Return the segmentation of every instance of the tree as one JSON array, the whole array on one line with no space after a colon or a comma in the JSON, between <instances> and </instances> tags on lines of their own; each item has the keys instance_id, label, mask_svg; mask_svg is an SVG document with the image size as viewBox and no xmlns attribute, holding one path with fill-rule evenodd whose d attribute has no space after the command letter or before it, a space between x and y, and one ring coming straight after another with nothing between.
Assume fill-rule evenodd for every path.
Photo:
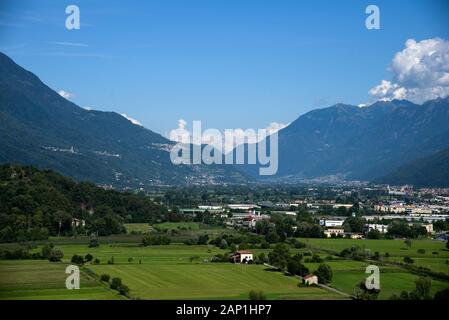
<instances>
[{"instance_id":1,"label":"tree","mask_svg":"<svg viewBox=\"0 0 449 320\"><path fill-rule=\"evenodd\" d=\"M290 259L288 263L287 270L291 275L295 275L299 273L299 262L293 259Z\"/></svg>"},{"instance_id":2,"label":"tree","mask_svg":"<svg viewBox=\"0 0 449 320\"><path fill-rule=\"evenodd\" d=\"M272 252L270 252L268 256L270 264L281 269L285 269L287 267L289 260L290 256L289 253L289 249L286 244L282 243L277 243Z\"/></svg>"},{"instance_id":3,"label":"tree","mask_svg":"<svg viewBox=\"0 0 449 320\"><path fill-rule=\"evenodd\" d=\"M367 239L380 239L381 234L379 230L375 229L371 229L367 234L367 236L366 234Z\"/></svg>"},{"instance_id":4,"label":"tree","mask_svg":"<svg viewBox=\"0 0 449 320\"><path fill-rule=\"evenodd\" d=\"M100 276L100 280L104 282L109 282L110 278L110 275L108 274L103 274Z\"/></svg>"},{"instance_id":5,"label":"tree","mask_svg":"<svg viewBox=\"0 0 449 320\"><path fill-rule=\"evenodd\" d=\"M120 278L114 277L114 279L113 277L110 285L110 288L114 290L118 290L122 285L122 280Z\"/></svg>"},{"instance_id":6,"label":"tree","mask_svg":"<svg viewBox=\"0 0 449 320\"><path fill-rule=\"evenodd\" d=\"M50 252L49 261L53 262L57 262L61 261L61 260L64 256L63 252L62 250L58 248L55 248Z\"/></svg>"},{"instance_id":7,"label":"tree","mask_svg":"<svg viewBox=\"0 0 449 320\"><path fill-rule=\"evenodd\" d=\"M93 260L93 256L92 255L88 253L88 254L85 255L84 260L87 262L91 262Z\"/></svg>"},{"instance_id":8,"label":"tree","mask_svg":"<svg viewBox=\"0 0 449 320\"><path fill-rule=\"evenodd\" d=\"M350 217L346 219L343 225L345 231L350 232L359 232L359 233L364 231L365 223L366 225L366 220L362 218L358 217Z\"/></svg>"},{"instance_id":9,"label":"tree","mask_svg":"<svg viewBox=\"0 0 449 320\"><path fill-rule=\"evenodd\" d=\"M449 289L447 288L445 289L440 290L435 294L434 299L437 300L449 300Z\"/></svg>"},{"instance_id":10,"label":"tree","mask_svg":"<svg viewBox=\"0 0 449 320\"><path fill-rule=\"evenodd\" d=\"M128 296L130 290L128 286L121 284L123 285L119 286L118 290L120 294L124 296Z\"/></svg>"},{"instance_id":11,"label":"tree","mask_svg":"<svg viewBox=\"0 0 449 320\"><path fill-rule=\"evenodd\" d=\"M416 294L419 299L430 299L431 279L428 277L419 277L419 278L415 280L415 286L416 286L415 290Z\"/></svg>"},{"instance_id":12,"label":"tree","mask_svg":"<svg viewBox=\"0 0 449 320\"><path fill-rule=\"evenodd\" d=\"M368 289L364 281L362 281L356 289L355 291L355 295L356 299L363 300L375 300L377 299L380 292L380 289Z\"/></svg>"},{"instance_id":13,"label":"tree","mask_svg":"<svg viewBox=\"0 0 449 320\"><path fill-rule=\"evenodd\" d=\"M319 282L325 284L331 282L333 275L333 274L332 270L330 266L326 264L320 264L318 268L314 273L318 278Z\"/></svg>"},{"instance_id":14,"label":"tree","mask_svg":"<svg viewBox=\"0 0 449 320\"><path fill-rule=\"evenodd\" d=\"M71 259L71 262L76 264L79 265L83 265L84 263L85 262L83 257L78 255L73 255Z\"/></svg>"},{"instance_id":15,"label":"tree","mask_svg":"<svg viewBox=\"0 0 449 320\"><path fill-rule=\"evenodd\" d=\"M448 241L446 243L446 248L449 249L449 238Z\"/></svg>"},{"instance_id":16,"label":"tree","mask_svg":"<svg viewBox=\"0 0 449 320\"><path fill-rule=\"evenodd\" d=\"M414 260L408 256L404 257L403 261L408 264L413 264L414 262Z\"/></svg>"}]
</instances>

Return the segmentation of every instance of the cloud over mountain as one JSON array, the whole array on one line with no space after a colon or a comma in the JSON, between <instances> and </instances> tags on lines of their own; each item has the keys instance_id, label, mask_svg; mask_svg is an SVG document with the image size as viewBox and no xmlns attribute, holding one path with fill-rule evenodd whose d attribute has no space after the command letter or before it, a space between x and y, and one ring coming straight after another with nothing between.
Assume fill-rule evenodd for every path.
<instances>
[{"instance_id":1,"label":"cloud over mountain","mask_svg":"<svg viewBox=\"0 0 449 320\"><path fill-rule=\"evenodd\" d=\"M395 99L407 99L417 103L422 103L428 100L449 95L449 41L438 38L436 38L419 41L412 39L406 41L404 49L396 54L391 64L390 69L393 75L391 80L382 80L380 84L372 88L369 93L378 99L387 101Z\"/></svg>"}]
</instances>

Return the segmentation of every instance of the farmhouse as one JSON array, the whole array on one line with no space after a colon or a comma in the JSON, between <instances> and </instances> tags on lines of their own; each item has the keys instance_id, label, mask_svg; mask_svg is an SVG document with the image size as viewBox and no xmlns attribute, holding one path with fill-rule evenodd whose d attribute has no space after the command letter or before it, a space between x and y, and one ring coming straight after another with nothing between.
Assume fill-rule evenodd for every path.
<instances>
[{"instance_id":1,"label":"farmhouse","mask_svg":"<svg viewBox=\"0 0 449 320\"><path fill-rule=\"evenodd\" d=\"M238 251L233 255L234 263L248 263L249 261L253 261L253 254L251 251L245 250L242 250Z\"/></svg>"},{"instance_id":2,"label":"farmhouse","mask_svg":"<svg viewBox=\"0 0 449 320\"><path fill-rule=\"evenodd\" d=\"M312 284L318 285L318 277L315 275L311 274L303 277L303 283L307 285L314 285Z\"/></svg>"}]
</instances>

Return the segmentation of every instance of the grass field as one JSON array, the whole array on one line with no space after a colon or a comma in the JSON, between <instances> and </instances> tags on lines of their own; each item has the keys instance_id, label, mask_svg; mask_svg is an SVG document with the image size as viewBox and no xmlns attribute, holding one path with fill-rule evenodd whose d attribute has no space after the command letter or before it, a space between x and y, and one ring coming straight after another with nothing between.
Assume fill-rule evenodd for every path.
<instances>
[{"instance_id":1,"label":"grass field","mask_svg":"<svg viewBox=\"0 0 449 320\"><path fill-rule=\"evenodd\" d=\"M98 274L106 273L111 275L120 277L132 290L132 295L145 299L247 299L250 290L262 290L269 299L339 299L338 295L329 293L319 288L298 288L298 279L277 272L269 271L263 265L236 265L229 263L207 264L178 264L138 265L104 265L94 266L90 268Z\"/></svg>"},{"instance_id":2,"label":"grass field","mask_svg":"<svg viewBox=\"0 0 449 320\"><path fill-rule=\"evenodd\" d=\"M129 224L124 224L127 234L135 233L139 233L144 234L148 232L152 229L150 225L147 223L127 223Z\"/></svg>"},{"instance_id":3,"label":"grass field","mask_svg":"<svg viewBox=\"0 0 449 320\"><path fill-rule=\"evenodd\" d=\"M433 240L412 240L412 245L409 249L405 244L403 240L370 240L348 239L300 239L305 243L314 248L330 249L339 252L344 249L353 246L357 246L369 250L372 255L376 251L383 256L387 253L391 256L385 260L395 262L403 262L403 257L408 256L413 259L416 266L426 267L437 272L441 272L449 274L449 264L447 263L449 258L449 250L446 249L444 242ZM424 249L426 253L422 254L418 253L418 249Z\"/></svg>"},{"instance_id":4,"label":"grass field","mask_svg":"<svg viewBox=\"0 0 449 320\"><path fill-rule=\"evenodd\" d=\"M79 290L68 290L65 286L65 280L68 275L64 272L67 264L61 263L51 263L47 261L37 260L25 260L23 261L0 261L0 299L23 299L62 300L66 299L75 300L83 300L94 299L99 300L124 299L118 294L85 274L81 273L80 281L82 285Z\"/></svg>"},{"instance_id":5,"label":"grass field","mask_svg":"<svg viewBox=\"0 0 449 320\"><path fill-rule=\"evenodd\" d=\"M180 230L199 230L200 228L200 223L194 222L164 222L166 223L154 224L153 226L155 229L163 231Z\"/></svg>"},{"instance_id":6,"label":"grass field","mask_svg":"<svg viewBox=\"0 0 449 320\"><path fill-rule=\"evenodd\" d=\"M216 254L227 252L214 246L189 246L175 243L167 246L140 247L138 242L120 242L100 239L100 247L90 249L87 245L87 239L83 239L56 241L56 245L64 251L63 263L53 263L37 260L15 261L0 261L0 299L116 299L121 297L97 280L99 275L106 273L113 277L120 277L129 288L132 297L144 299L246 299L250 290L263 290L269 299L340 299L344 297L320 288L306 287L298 287L298 279L278 272L270 271L263 265L236 265L229 263L211 263L205 262ZM323 249L338 251L356 245L383 254L387 251L390 255L389 261L399 260L408 255L415 259L414 253L421 248L426 250L415 263L432 265L432 270L445 267L449 252L444 247L444 243L427 240L414 240L410 249L400 240L304 239L300 239L308 244L309 248L300 251L312 250L323 258L330 254ZM356 286L367 277L365 270L368 263L341 259L334 256L334 260L325 262L331 266L334 276L330 286L352 295ZM403 290L413 291L417 276L397 266L381 266L381 299L387 299L393 294L398 294ZM81 280L81 290L65 290L65 268L74 254L83 255L88 253L101 260L99 265L87 265L86 268L94 272L95 278L83 272ZM432 280L432 294L440 289L449 287L449 283L442 280ZM305 263L312 272L318 268L319 263ZM270 251L258 249L252 251L256 254ZM114 265L106 264L114 256ZM299 251L292 248L291 253Z\"/></svg>"}]
</instances>

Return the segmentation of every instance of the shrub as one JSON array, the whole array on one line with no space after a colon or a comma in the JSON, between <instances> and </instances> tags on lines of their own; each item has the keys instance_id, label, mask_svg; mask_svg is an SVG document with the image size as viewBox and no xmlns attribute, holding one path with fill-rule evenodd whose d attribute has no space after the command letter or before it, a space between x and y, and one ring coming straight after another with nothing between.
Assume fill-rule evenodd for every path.
<instances>
[{"instance_id":1,"label":"shrub","mask_svg":"<svg viewBox=\"0 0 449 320\"><path fill-rule=\"evenodd\" d=\"M79 265L83 265L84 263L84 258L81 256L77 255L73 255L71 259L71 262L76 264Z\"/></svg>"},{"instance_id":2,"label":"shrub","mask_svg":"<svg viewBox=\"0 0 449 320\"><path fill-rule=\"evenodd\" d=\"M53 262L57 262L61 261L61 260L64 256L63 252L62 250L58 248L55 248L51 250L49 257L49 261Z\"/></svg>"},{"instance_id":3,"label":"shrub","mask_svg":"<svg viewBox=\"0 0 449 320\"><path fill-rule=\"evenodd\" d=\"M249 300L266 300L266 298L265 294L261 291L251 290L249 293Z\"/></svg>"},{"instance_id":4,"label":"shrub","mask_svg":"<svg viewBox=\"0 0 449 320\"><path fill-rule=\"evenodd\" d=\"M114 290L118 290L122 285L122 280L120 278L114 277L114 279L113 277L110 285L110 288Z\"/></svg>"},{"instance_id":5,"label":"shrub","mask_svg":"<svg viewBox=\"0 0 449 320\"><path fill-rule=\"evenodd\" d=\"M415 261L411 258L407 256L405 257L404 257L403 261L408 264L413 264L414 262Z\"/></svg>"},{"instance_id":6,"label":"shrub","mask_svg":"<svg viewBox=\"0 0 449 320\"><path fill-rule=\"evenodd\" d=\"M100 280L104 282L109 282L110 278L110 275L108 274L103 274L100 276Z\"/></svg>"},{"instance_id":7,"label":"shrub","mask_svg":"<svg viewBox=\"0 0 449 320\"><path fill-rule=\"evenodd\" d=\"M166 236L162 235L157 236L157 235L146 234L142 239L142 244L143 246L156 245L166 245L170 244L171 240Z\"/></svg>"},{"instance_id":8,"label":"shrub","mask_svg":"<svg viewBox=\"0 0 449 320\"><path fill-rule=\"evenodd\" d=\"M88 253L88 254L85 255L84 260L87 262L91 262L93 260L93 256L92 255Z\"/></svg>"}]
</instances>

